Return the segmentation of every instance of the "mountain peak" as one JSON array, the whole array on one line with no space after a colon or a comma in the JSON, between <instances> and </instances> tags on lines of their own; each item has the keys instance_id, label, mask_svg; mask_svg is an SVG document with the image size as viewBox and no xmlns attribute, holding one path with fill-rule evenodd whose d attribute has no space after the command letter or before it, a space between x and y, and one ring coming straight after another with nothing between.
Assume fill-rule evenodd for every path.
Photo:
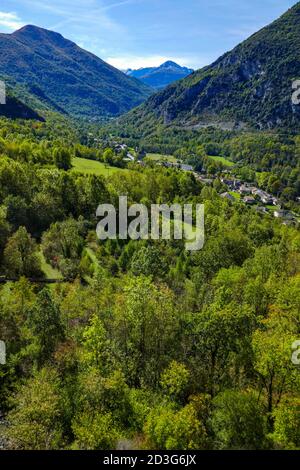
<instances>
[{"instance_id":1,"label":"mountain peak","mask_svg":"<svg viewBox=\"0 0 300 470\"><path fill-rule=\"evenodd\" d=\"M70 44L71 42L63 37L61 34L44 28L39 27L35 25L27 25L12 33L12 36L19 40L24 40L37 42L35 41L50 41L58 45Z\"/></svg>"},{"instance_id":2,"label":"mountain peak","mask_svg":"<svg viewBox=\"0 0 300 470\"><path fill-rule=\"evenodd\" d=\"M164 88L175 81L182 79L189 75L193 70L186 67L182 67L170 59L158 67L141 68L137 70L133 70L129 69L126 73L131 76L135 77L144 83L154 88L159 89Z\"/></svg>"},{"instance_id":3,"label":"mountain peak","mask_svg":"<svg viewBox=\"0 0 300 470\"><path fill-rule=\"evenodd\" d=\"M34 25L28 24L30 25L26 25L12 33L12 35L17 36L21 34L24 35L24 34L33 36L37 34L42 34L52 36L59 36L63 38L63 36L59 33Z\"/></svg>"},{"instance_id":4,"label":"mountain peak","mask_svg":"<svg viewBox=\"0 0 300 470\"><path fill-rule=\"evenodd\" d=\"M182 67L173 61L169 60L165 62L159 67L171 67L182 68Z\"/></svg>"},{"instance_id":5,"label":"mountain peak","mask_svg":"<svg viewBox=\"0 0 300 470\"><path fill-rule=\"evenodd\" d=\"M11 34L16 35L17 35L20 33L29 33L37 31L49 31L44 28L42 28L38 26L31 24L27 24L29 25L25 25L14 32Z\"/></svg>"}]
</instances>

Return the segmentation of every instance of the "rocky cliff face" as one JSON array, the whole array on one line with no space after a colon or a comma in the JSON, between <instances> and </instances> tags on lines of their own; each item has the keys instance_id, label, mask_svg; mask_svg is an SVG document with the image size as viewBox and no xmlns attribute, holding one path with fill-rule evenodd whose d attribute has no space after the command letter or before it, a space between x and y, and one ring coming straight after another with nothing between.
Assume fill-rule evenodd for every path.
<instances>
[{"instance_id":1,"label":"rocky cliff face","mask_svg":"<svg viewBox=\"0 0 300 470\"><path fill-rule=\"evenodd\" d=\"M270 129L280 127L299 128L300 120L300 107L292 104L292 85L295 79L300 78L300 3L298 3L275 22L252 36L233 50L220 57L215 63L196 72L152 97L135 114L154 115L166 124L197 125L208 125L213 122L232 123L232 127L240 127L246 125L260 129Z\"/></svg>"}]
</instances>

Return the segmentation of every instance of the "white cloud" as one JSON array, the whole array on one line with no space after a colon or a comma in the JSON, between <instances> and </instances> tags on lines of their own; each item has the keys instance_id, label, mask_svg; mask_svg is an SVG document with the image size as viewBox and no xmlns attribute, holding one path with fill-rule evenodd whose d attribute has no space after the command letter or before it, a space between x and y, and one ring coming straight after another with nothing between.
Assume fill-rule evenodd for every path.
<instances>
[{"instance_id":1,"label":"white cloud","mask_svg":"<svg viewBox=\"0 0 300 470\"><path fill-rule=\"evenodd\" d=\"M1 26L9 30L16 30L20 28L25 25L25 23L21 21L21 20L16 13L9 12L1 12L0 10L0 26Z\"/></svg>"},{"instance_id":2,"label":"white cloud","mask_svg":"<svg viewBox=\"0 0 300 470\"><path fill-rule=\"evenodd\" d=\"M160 65L165 62L170 60L175 62L182 66L188 66L186 67L196 68L199 66L199 62L196 58L184 57L175 57L155 55L147 56L146 57L130 55L123 55L119 57L108 57L104 58L105 61L117 68L121 70L125 70L129 68L133 69L137 69L147 67L155 67ZM204 63L201 65L205 65Z\"/></svg>"}]
</instances>

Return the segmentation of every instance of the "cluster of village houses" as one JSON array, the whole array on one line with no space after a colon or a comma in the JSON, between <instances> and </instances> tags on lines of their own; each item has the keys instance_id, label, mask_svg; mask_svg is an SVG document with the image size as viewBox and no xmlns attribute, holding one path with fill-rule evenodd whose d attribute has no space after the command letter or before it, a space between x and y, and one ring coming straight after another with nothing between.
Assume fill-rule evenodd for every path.
<instances>
[{"instance_id":1,"label":"cluster of village houses","mask_svg":"<svg viewBox=\"0 0 300 470\"><path fill-rule=\"evenodd\" d=\"M281 203L276 197L258 188L252 183L242 182L241 180L235 179L221 178L220 181L228 187L228 192L221 193L221 197L225 198L231 201L235 201L238 199L231 193L236 193L243 202L248 205L255 205L257 211L264 213L270 212L269 206L274 206L273 214L275 218L282 219L285 225L292 225L297 223L297 217L291 212L281 208ZM214 179L209 179L198 174L194 173L198 180L205 184L211 184Z\"/></svg>"},{"instance_id":2,"label":"cluster of village houses","mask_svg":"<svg viewBox=\"0 0 300 470\"><path fill-rule=\"evenodd\" d=\"M282 219L284 225L292 225L297 223L297 217L291 212L281 208L281 202L274 196L256 187L255 184L244 182L238 179L230 179L225 177L220 179L221 182L228 187L228 191L221 194L221 197L225 198L231 201L235 201L238 199L231 193L235 193L239 195L239 199L248 205L255 205L257 211L264 213L269 213L270 211L269 207L274 206L273 214L275 218ZM210 185L213 183L215 177L208 177L197 172L195 172L192 166L180 163L164 162L163 165L167 167L175 167L185 171L192 171L196 179L203 184Z\"/></svg>"},{"instance_id":3,"label":"cluster of village houses","mask_svg":"<svg viewBox=\"0 0 300 470\"><path fill-rule=\"evenodd\" d=\"M225 177L220 179L222 183L228 187L228 191L221 194L221 197L225 198L233 202L237 200L232 193L238 194L238 198L248 205L255 205L257 211L263 213L270 213L270 206L274 206L273 214L275 218L282 219L283 224L288 225L293 225L298 223L298 219L293 213L282 208L281 203L276 197L256 187L255 184L244 182L238 179L228 178ZM158 161L157 164L169 168L177 168L183 171L192 172L197 180L206 185L211 185L216 177L210 177L194 171L193 166L180 162ZM116 143L115 150L119 152L128 148L125 144ZM134 161L135 157L128 151L126 160L130 161ZM138 163L143 163L141 158ZM224 171L230 173L227 169Z\"/></svg>"}]
</instances>

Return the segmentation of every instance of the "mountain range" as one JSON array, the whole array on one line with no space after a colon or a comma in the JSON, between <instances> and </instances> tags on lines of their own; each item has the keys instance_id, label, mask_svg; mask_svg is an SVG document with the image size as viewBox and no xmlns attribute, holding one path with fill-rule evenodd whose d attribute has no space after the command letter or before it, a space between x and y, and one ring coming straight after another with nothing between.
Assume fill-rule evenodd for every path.
<instances>
[{"instance_id":1,"label":"mountain range","mask_svg":"<svg viewBox=\"0 0 300 470\"><path fill-rule=\"evenodd\" d=\"M46 30L32 25L28 25L11 34L0 34L0 78L13 90L17 97L30 106L49 109L73 116L94 119L104 116L112 116L119 115L142 103L154 91L134 78L127 76L91 53L84 50L58 33Z\"/></svg>"},{"instance_id":2,"label":"mountain range","mask_svg":"<svg viewBox=\"0 0 300 470\"><path fill-rule=\"evenodd\" d=\"M117 121L149 130L160 123L190 128L204 127L212 125L227 129L255 128L260 129L289 128L300 129L300 106L292 102L293 82L300 79L300 1L281 17L240 44L231 51L226 53L212 64L194 72L169 61L159 67L129 71L127 75L58 34L35 26L26 26L11 34L0 34L0 79L5 81L13 96L9 95L9 107L0 106L0 114L16 117L38 117L44 109L55 111L72 116L94 120L104 117L119 116L137 107ZM154 94L153 88L165 87L168 80L178 79L180 74L189 75Z\"/></svg>"},{"instance_id":3,"label":"mountain range","mask_svg":"<svg viewBox=\"0 0 300 470\"><path fill-rule=\"evenodd\" d=\"M141 68L137 70L128 69L126 73L128 75L136 78L145 84L153 88L158 89L164 88L170 84L183 78L189 75L193 72L193 69L181 66L172 61L168 61L157 67Z\"/></svg>"},{"instance_id":4,"label":"mountain range","mask_svg":"<svg viewBox=\"0 0 300 470\"><path fill-rule=\"evenodd\" d=\"M199 70L150 97L145 104L130 113L124 118L124 122L132 123L136 126L138 122L149 130L149 126L159 122L169 125L178 125L192 128L211 125L219 126L226 129L252 127L259 129L269 129L286 127L299 129L300 119L300 106L293 104L292 99L294 81L300 78L300 1L277 20L258 32L210 65Z\"/></svg>"}]
</instances>

